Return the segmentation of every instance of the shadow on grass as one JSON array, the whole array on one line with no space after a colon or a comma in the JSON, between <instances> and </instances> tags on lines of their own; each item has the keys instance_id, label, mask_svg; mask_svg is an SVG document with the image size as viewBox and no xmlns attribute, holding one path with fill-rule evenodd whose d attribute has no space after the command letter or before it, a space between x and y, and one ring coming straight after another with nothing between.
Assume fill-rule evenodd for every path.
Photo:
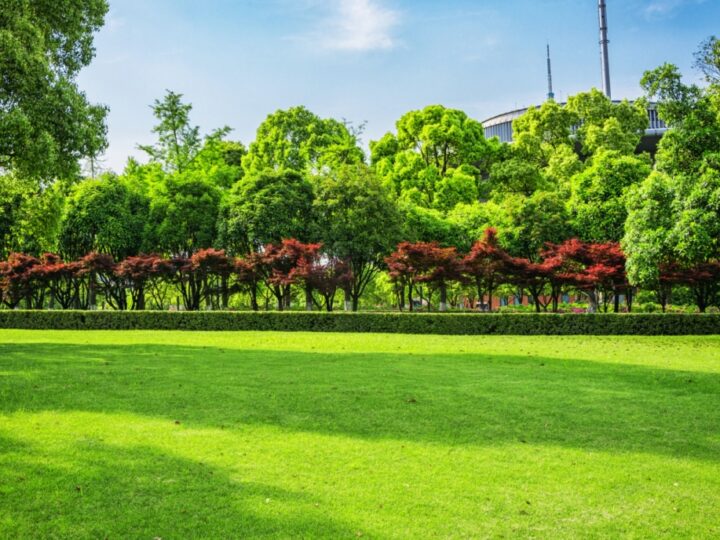
<instances>
[{"instance_id":1,"label":"shadow on grass","mask_svg":"<svg viewBox=\"0 0 720 540\"><path fill-rule=\"evenodd\" d=\"M720 462L720 375L578 360L562 360L529 356L461 354L412 355L405 353L310 353L148 345L89 345L43 344L1 345L0 412L56 410L60 411L127 412L181 421L186 425L230 428L244 424L270 425L287 429L372 439L383 438L463 445L499 445L509 443L533 443L612 452L637 451Z\"/></svg>"},{"instance_id":2,"label":"shadow on grass","mask_svg":"<svg viewBox=\"0 0 720 540\"><path fill-rule=\"evenodd\" d=\"M354 529L340 524L314 507L310 495L290 492L272 486L232 480L224 470L199 462L176 457L145 447L123 447L95 442L82 445L74 444L72 452L30 448L22 443L23 449L7 450L0 457L0 464L6 461L13 466L0 466L0 485L5 495L0 506L0 529L4 538L107 538L109 534L116 538L189 538L204 537L203 531L211 531L214 538L281 537L293 535L335 538L352 536Z\"/></svg>"}]
</instances>

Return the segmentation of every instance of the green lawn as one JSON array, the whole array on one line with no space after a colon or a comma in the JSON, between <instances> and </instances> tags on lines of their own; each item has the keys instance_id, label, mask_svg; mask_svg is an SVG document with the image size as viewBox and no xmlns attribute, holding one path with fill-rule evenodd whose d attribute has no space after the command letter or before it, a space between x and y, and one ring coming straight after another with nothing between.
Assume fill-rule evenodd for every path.
<instances>
[{"instance_id":1,"label":"green lawn","mask_svg":"<svg viewBox=\"0 0 720 540\"><path fill-rule=\"evenodd\" d=\"M331 538L624 537L711 538L720 536L720 337L485 337L248 333L0 331L0 538L164 538L326 537Z\"/></svg>"}]
</instances>

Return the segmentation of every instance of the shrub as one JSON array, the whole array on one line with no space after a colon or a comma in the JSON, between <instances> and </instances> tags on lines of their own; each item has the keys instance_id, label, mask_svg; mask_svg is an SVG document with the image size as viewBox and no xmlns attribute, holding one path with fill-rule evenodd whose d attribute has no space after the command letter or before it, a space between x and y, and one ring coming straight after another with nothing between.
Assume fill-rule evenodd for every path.
<instances>
[{"instance_id":1,"label":"shrub","mask_svg":"<svg viewBox=\"0 0 720 540\"><path fill-rule=\"evenodd\" d=\"M501 334L512 335L563 335L578 334L601 335L681 335L720 334L720 315L716 314L487 314L397 313L249 312L71 311L46 311L0 310L0 328L95 330L99 329L118 330L142 329L151 330L263 330L286 331L353 332L468 335Z\"/></svg>"}]
</instances>

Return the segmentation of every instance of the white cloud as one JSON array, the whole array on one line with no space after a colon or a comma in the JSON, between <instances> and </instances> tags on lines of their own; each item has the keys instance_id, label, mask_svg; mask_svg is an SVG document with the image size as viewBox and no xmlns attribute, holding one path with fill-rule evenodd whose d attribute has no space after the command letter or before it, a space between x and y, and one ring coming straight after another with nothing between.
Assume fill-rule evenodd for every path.
<instances>
[{"instance_id":1,"label":"white cloud","mask_svg":"<svg viewBox=\"0 0 720 540\"><path fill-rule=\"evenodd\" d=\"M344 51L357 51L388 50L397 46L398 42L393 33L400 21L400 14L382 4L381 0L332 0L328 6L331 10L331 15L322 22L319 31L314 33L312 37L325 49Z\"/></svg>"},{"instance_id":2,"label":"white cloud","mask_svg":"<svg viewBox=\"0 0 720 540\"><path fill-rule=\"evenodd\" d=\"M688 5L699 4L703 3L707 0L653 0L644 10L646 16L651 18L664 17L670 16L679 9Z\"/></svg>"}]
</instances>

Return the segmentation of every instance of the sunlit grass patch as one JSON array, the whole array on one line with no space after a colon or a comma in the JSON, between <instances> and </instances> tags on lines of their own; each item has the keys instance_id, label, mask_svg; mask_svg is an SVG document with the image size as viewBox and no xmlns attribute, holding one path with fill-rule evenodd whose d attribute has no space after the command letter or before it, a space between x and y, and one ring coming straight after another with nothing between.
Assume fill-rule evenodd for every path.
<instances>
[{"instance_id":1,"label":"sunlit grass patch","mask_svg":"<svg viewBox=\"0 0 720 540\"><path fill-rule=\"evenodd\" d=\"M243 333L0 331L0 537L319 537L478 537L495 536L576 537L580 536L711 537L720 535L720 338L556 337L461 337L433 336Z\"/></svg>"}]
</instances>

